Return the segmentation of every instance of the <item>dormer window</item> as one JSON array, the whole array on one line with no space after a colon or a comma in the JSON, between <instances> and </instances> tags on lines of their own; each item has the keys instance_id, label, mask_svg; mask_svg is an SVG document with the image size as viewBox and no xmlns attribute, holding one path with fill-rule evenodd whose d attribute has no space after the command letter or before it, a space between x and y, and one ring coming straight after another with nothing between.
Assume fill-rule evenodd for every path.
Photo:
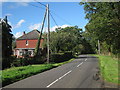
<instances>
[{"instance_id":1,"label":"dormer window","mask_svg":"<svg viewBox=\"0 0 120 90\"><path fill-rule=\"evenodd\" d=\"M28 46L28 40L26 40L26 46Z\"/></svg>"}]
</instances>

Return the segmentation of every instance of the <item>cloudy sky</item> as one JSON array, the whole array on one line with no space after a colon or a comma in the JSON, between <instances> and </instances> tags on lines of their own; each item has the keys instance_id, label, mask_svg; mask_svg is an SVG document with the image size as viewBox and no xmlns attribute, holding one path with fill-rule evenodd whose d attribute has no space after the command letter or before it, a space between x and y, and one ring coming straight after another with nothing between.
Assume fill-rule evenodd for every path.
<instances>
[{"instance_id":1,"label":"cloudy sky","mask_svg":"<svg viewBox=\"0 0 120 90\"><path fill-rule=\"evenodd\" d=\"M7 14L9 23L12 27L12 32L16 38L22 35L22 32L25 31L26 33L32 31L33 29L37 29L40 30L44 15L45 9L45 7L39 3L35 2L6 2L2 3L2 13L0 17L4 18ZM84 31L84 27L88 21L84 18L85 16L84 10L82 5L81 7L79 4L79 2L42 2L44 5L49 4L51 14L50 17L50 25L51 31L54 31L57 27L54 21L55 20L58 26L61 27L73 26L77 25L78 27L83 29ZM47 26L46 22L45 24L44 33L46 30ZM52 19L53 16L54 20ZM52 14L52 17L51 16Z\"/></svg>"}]
</instances>

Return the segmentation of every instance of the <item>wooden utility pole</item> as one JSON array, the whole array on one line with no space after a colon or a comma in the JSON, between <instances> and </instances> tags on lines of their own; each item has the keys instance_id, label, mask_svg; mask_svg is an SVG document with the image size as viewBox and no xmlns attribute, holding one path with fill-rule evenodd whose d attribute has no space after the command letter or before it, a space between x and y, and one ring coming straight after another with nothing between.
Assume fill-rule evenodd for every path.
<instances>
[{"instance_id":1,"label":"wooden utility pole","mask_svg":"<svg viewBox=\"0 0 120 90\"><path fill-rule=\"evenodd\" d=\"M98 54L100 54L100 43L98 39Z\"/></svg>"},{"instance_id":2,"label":"wooden utility pole","mask_svg":"<svg viewBox=\"0 0 120 90\"><path fill-rule=\"evenodd\" d=\"M49 43L50 39L50 25L49 12L49 4L47 4L47 22L48 28L47 41L47 53L48 51L47 59L47 63L49 63L50 51Z\"/></svg>"}]
</instances>

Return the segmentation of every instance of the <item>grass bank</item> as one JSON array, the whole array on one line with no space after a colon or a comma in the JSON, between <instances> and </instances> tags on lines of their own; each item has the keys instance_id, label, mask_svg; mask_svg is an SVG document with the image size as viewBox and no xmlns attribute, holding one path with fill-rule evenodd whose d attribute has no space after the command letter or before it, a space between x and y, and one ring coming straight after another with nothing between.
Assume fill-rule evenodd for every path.
<instances>
[{"instance_id":1,"label":"grass bank","mask_svg":"<svg viewBox=\"0 0 120 90\"><path fill-rule=\"evenodd\" d=\"M48 64L34 65L24 66L18 67L14 67L7 69L6 69L2 71L0 71L0 76L2 77L2 81L0 83L2 82L2 86L4 86L12 83L26 78L28 77L42 72L53 68L64 64L70 62L74 60L74 58L73 58L69 60L61 63Z\"/></svg>"},{"instance_id":2,"label":"grass bank","mask_svg":"<svg viewBox=\"0 0 120 90\"><path fill-rule=\"evenodd\" d=\"M118 84L119 83L120 85L120 80L117 79L120 79L120 74L118 72L119 68L118 70L118 67L120 63L120 61L117 59L111 57L111 56L97 55L93 55L99 58L99 64L102 78L106 81L109 82Z\"/></svg>"}]
</instances>

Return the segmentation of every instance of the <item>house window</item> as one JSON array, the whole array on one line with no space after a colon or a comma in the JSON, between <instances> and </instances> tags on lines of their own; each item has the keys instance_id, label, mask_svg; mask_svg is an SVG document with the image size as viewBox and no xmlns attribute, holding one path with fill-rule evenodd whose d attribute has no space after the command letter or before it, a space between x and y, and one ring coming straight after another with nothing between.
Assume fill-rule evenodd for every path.
<instances>
[{"instance_id":1,"label":"house window","mask_svg":"<svg viewBox=\"0 0 120 90\"><path fill-rule=\"evenodd\" d=\"M28 46L28 40L26 40L26 46Z\"/></svg>"},{"instance_id":2,"label":"house window","mask_svg":"<svg viewBox=\"0 0 120 90\"><path fill-rule=\"evenodd\" d=\"M30 51L28 51L28 55L31 56L32 52Z\"/></svg>"},{"instance_id":3,"label":"house window","mask_svg":"<svg viewBox=\"0 0 120 90\"><path fill-rule=\"evenodd\" d=\"M20 56L24 55L23 54L22 50L21 52L20 50Z\"/></svg>"}]
</instances>

